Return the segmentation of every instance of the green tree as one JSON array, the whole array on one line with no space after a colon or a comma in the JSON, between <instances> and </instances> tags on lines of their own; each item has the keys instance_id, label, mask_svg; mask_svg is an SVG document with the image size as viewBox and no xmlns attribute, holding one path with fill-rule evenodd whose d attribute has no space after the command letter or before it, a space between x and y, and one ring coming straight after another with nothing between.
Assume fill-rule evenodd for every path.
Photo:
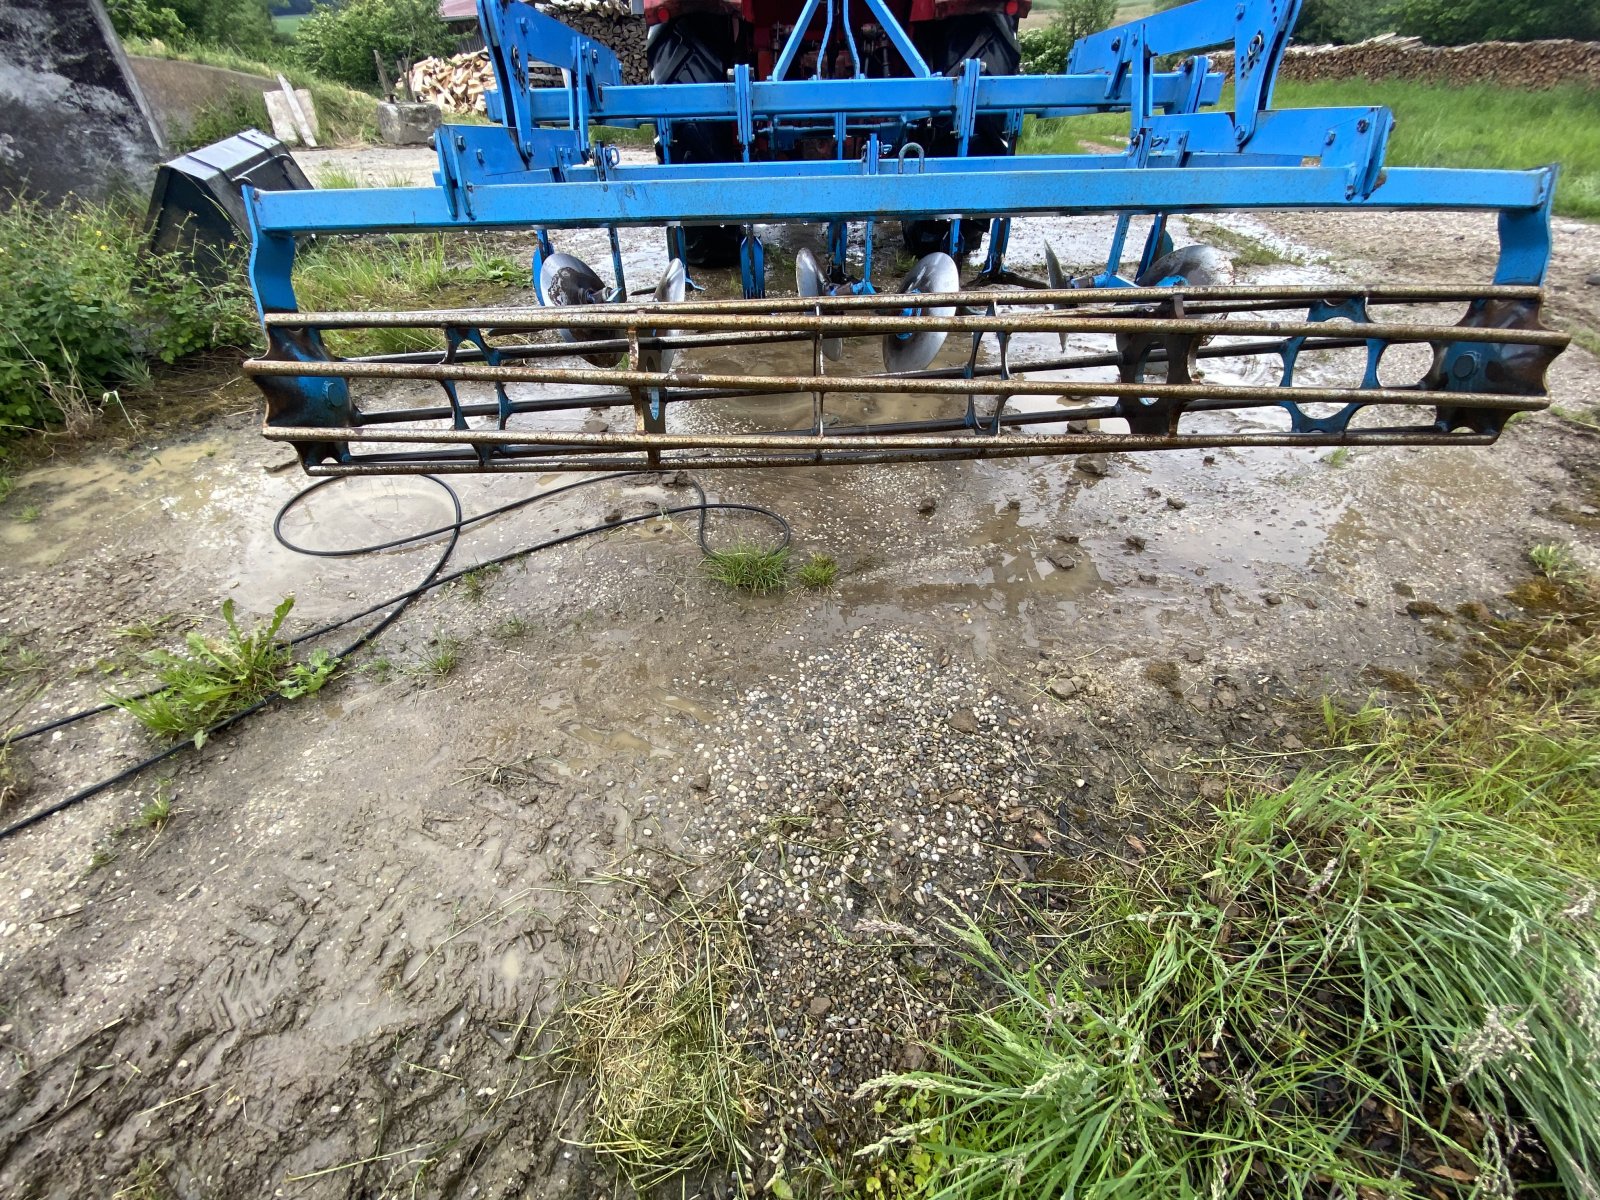
<instances>
[{"instance_id":1,"label":"green tree","mask_svg":"<svg viewBox=\"0 0 1600 1200\"><path fill-rule=\"evenodd\" d=\"M187 40L188 34L181 17L173 8L143 0L107 0L107 11L118 34L125 38L157 39L171 43L180 43Z\"/></svg>"},{"instance_id":2,"label":"green tree","mask_svg":"<svg viewBox=\"0 0 1600 1200\"><path fill-rule=\"evenodd\" d=\"M1063 0L1055 16L1048 26L1025 31L1019 39L1023 72L1032 74L1063 72L1072 47L1080 39L1109 27L1116 16L1117 0Z\"/></svg>"},{"instance_id":3,"label":"green tree","mask_svg":"<svg viewBox=\"0 0 1600 1200\"><path fill-rule=\"evenodd\" d=\"M338 8L321 6L297 28L295 55L306 68L319 75L363 88L377 83L374 50L389 64L401 59L414 60L450 52L454 39L438 15L437 0L351 0Z\"/></svg>"},{"instance_id":4,"label":"green tree","mask_svg":"<svg viewBox=\"0 0 1600 1200\"><path fill-rule=\"evenodd\" d=\"M1453 45L1492 40L1522 41L1550 38L1600 39L1600 6L1575 0L1399 0L1394 13L1397 32L1417 36L1434 45Z\"/></svg>"},{"instance_id":5,"label":"green tree","mask_svg":"<svg viewBox=\"0 0 1600 1200\"><path fill-rule=\"evenodd\" d=\"M1293 34L1297 43L1305 44L1345 44L1361 41L1395 28L1395 0L1306 0Z\"/></svg>"},{"instance_id":6,"label":"green tree","mask_svg":"<svg viewBox=\"0 0 1600 1200\"><path fill-rule=\"evenodd\" d=\"M188 33L188 40L229 49L248 56L260 57L270 52L276 43L272 22L266 0L162 0L178 18Z\"/></svg>"}]
</instances>

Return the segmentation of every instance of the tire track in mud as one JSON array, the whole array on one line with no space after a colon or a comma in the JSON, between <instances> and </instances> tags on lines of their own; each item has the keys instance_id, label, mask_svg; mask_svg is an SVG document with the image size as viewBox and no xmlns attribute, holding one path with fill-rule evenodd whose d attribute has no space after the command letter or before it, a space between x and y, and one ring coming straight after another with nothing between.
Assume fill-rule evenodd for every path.
<instances>
[{"instance_id":1,"label":"tire track in mud","mask_svg":"<svg viewBox=\"0 0 1600 1200\"><path fill-rule=\"evenodd\" d=\"M223 858L209 839L226 826L225 788L180 785L179 818L137 862L137 891L112 874L88 881L88 912L8 962L0 991L9 1043L21 1056L0 1094L0 1181L11 1194L46 1197L109 1194L145 1159L162 1164L179 1195L408 1195L419 1172L429 1193L446 1193L468 1176L488 1195L571 1194L555 1183L587 1168L567 1156L578 1118L571 1090L530 1084L529 1035L574 975L609 975L615 948L592 934L588 908L562 879L597 867L617 822L603 804L558 796L531 777L498 789L480 784L418 803L375 785L368 801L347 809L317 797L338 796L366 767L328 767L314 797L288 791L250 797L248 807L278 818L234 843L223 877L193 863ZM241 775L270 774L271 739L245 734L226 749ZM113 1009L116 1020L72 1041L70 1029ZM562 868L539 857L554 839L569 844Z\"/></svg>"}]
</instances>

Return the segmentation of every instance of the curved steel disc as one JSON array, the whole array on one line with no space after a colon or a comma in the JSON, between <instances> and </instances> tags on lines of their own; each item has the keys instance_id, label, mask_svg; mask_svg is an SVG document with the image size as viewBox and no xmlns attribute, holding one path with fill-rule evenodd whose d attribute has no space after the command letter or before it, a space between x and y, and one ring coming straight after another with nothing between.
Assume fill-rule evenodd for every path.
<instances>
[{"instance_id":1,"label":"curved steel disc","mask_svg":"<svg viewBox=\"0 0 1600 1200\"><path fill-rule=\"evenodd\" d=\"M681 261L674 258L655 289L654 298L657 303L679 303L685 298L687 282L685 271Z\"/></svg>"},{"instance_id":2,"label":"curved steel disc","mask_svg":"<svg viewBox=\"0 0 1600 1200\"><path fill-rule=\"evenodd\" d=\"M1047 241L1045 245L1045 253L1047 276L1050 288L1054 290L1062 290L1072 286L1062 269L1052 247ZM1067 343L1067 335L1064 331L1058 335L1061 349L1065 350ZM1060 309L1066 306L1058 303L1053 307Z\"/></svg>"},{"instance_id":3,"label":"curved steel disc","mask_svg":"<svg viewBox=\"0 0 1600 1200\"><path fill-rule=\"evenodd\" d=\"M580 306L605 302L605 284L586 263L571 254L555 253L545 258L541 264L537 293L541 306ZM588 327L580 331L561 326L557 331L562 339L569 342L621 338L621 330ZM615 365L621 357L620 352L601 352L582 356L591 364L602 367Z\"/></svg>"},{"instance_id":4,"label":"curved steel disc","mask_svg":"<svg viewBox=\"0 0 1600 1200\"><path fill-rule=\"evenodd\" d=\"M1157 286L1163 279L1175 277L1183 279L1188 285L1202 287L1229 285L1234 281L1234 267L1231 259L1217 248L1202 244L1194 244L1174 251L1160 258L1136 280L1138 286Z\"/></svg>"},{"instance_id":5,"label":"curved steel disc","mask_svg":"<svg viewBox=\"0 0 1600 1200\"><path fill-rule=\"evenodd\" d=\"M888 334L881 340L884 368L891 373L902 373L920 370L933 361L947 336L944 332L923 331L904 335ZM947 253L935 252L921 258L901 281L897 290L902 293L945 293L959 290L959 271L953 259ZM920 315L951 316L956 310L951 306L916 310Z\"/></svg>"},{"instance_id":6,"label":"curved steel disc","mask_svg":"<svg viewBox=\"0 0 1600 1200\"><path fill-rule=\"evenodd\" d=\"M656 285L653 298L656 303L679 303L686 297L687 279L682 262L672 258L668 268ZM645 370L664 372L670 370L676 351L669 349L641 351L641 365ZM674 336L677 331L666 329L651 330L655 336L666 337Z\"/></svg>"},{"instance_id":7,"label":"curved steel disc","mask_svg":"<svg viewBox=\"0 0 1600 1200\"><path fill-rule=\"evenodd\" d=\"M795 264L797 294L804 298L822 297L833 294L810 249L802 248L797 254ZM824 338L821 347L824 356L831 361L839 361L843 354L842 340L837 338Z\"/></svg>"}]
</instances>

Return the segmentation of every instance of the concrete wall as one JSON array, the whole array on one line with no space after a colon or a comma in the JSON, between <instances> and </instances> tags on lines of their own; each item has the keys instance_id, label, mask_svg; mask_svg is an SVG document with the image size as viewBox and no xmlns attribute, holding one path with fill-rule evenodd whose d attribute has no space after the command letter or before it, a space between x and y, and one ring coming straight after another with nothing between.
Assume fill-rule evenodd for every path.
<instances>
[{"instance_id":1,"label":"concrete wall","mask_svg":"<svg viewBox=\"0 0 1600 1200\"><path fill-rule=\"evenodd\" d=\"M147 190L162 152L157 127L142 97L100 0L0 0L0 193L25 193L56 199L75 194L99 199L122 185Z\"/></svg>"},{"instance_id":2,"label":"concrete wall","mask_svg":"<svg viewBox=\"0 0 1600 1200\"><path fill-rule=\"evenodd\" d=\"M259 95L278 87L276 80L268 77L194 63L129 55L131 67L149 106L160 124L163 135L168 138L192 125L195 113L201 108L222 101L232 92L246 92Z\"/></svg>"}]
</instances>

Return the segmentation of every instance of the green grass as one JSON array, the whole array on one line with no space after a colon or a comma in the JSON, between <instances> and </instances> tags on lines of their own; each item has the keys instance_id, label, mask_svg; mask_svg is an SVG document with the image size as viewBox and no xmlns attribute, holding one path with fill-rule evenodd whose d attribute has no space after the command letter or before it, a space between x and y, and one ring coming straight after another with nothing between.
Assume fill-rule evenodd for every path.
<instances>
[{"instance_id":1,"label":"green grass","mask_svg":"<svg viewBox=\"0 0 1600 1200\"><path fill-rule=\"evenodd\" d=\"M487 594L490 584L500 574L502 567L498 564L490 564L474 568L465 573L460 579L457 586L468 600L480 604Z\"/></svg>"},{"instance_id":2,"label":"green grass","mask_svg":"<svg viewBox=\"0 0 1600 1200\"><path fill-rule=\"evenodd\" d=\"M1341 446L1334 449L1324 460L1327 466L1334 468L1340 468L1347 464L1351 456L1349 447Z\"/></svg>"},{"instance_id":3,"label":"green grass","mask_svg":"<svg viewBox=\"0 0 1600 1200\"><path fill-rule=\"evenodd\" d=\"M287 597L274 611L270 620L246 632L236 621L231 599L222 605L224 629L220 637L208 637L195 631L188 635L184 652L152 651L143 660L155 669L159 687L148 695L110 696L111 703L125 710L149 730L162 737L192 739L197 747L203 745L209 729L271 697L296 698L319 690L339 664L327 651L317 650L304 662L295 661L292 648L278 638L294 600Z\"/></svg>"},{"instance_id":4,"label":"green grass","mask_svg":"<svg viewBox=\"0 0 1600 1200\"><path fill-rule=\"evenodd\" d=\"M1534 545L1529 551L1528 558L1546 579L1559 584L1572 582L1581 575L1572 547L1564 543L1550 542Z\"/></svg>"},{"instance_id":5,"label":"green grass","mask_svg":"<svg viewBox=\"0 0 1600 1200\"><path fill-rule=\"evenodd\" d=\"M227 92L221 98L197 107L186 125L173 129L169 139L172 151L182 153L205 146L252 128L270 132L271 125L263 93L239 89Z\"/></svg>"},{"instance_id":6,"label":"green grass","mask_svg":"<svg viewBox=\"0 0 1600 1200\"><path fill-rule=\"evenodd\" d=\"M728 588L763 595L787 588L791 553L788 547L773 549L741 542L729 548L708 552L702 561L702 568L711 580Z\"/></svg>"},{"instance_id":7,"label":"green grass","mask_svg":"<svg viewBox=\"0 0 1600 1200\"><path fill-rule=\"evenodd\" d=\"M1281 252L1261 240L1216 224L1189 218L1186 223L1189 231L1197 241L1218 247L1231 253L1236 263L1249 266L1267 266L1300 261L1294 257Z\"/></svg>"},{"instance_id":8,"label":"green grass","mask_svg":"<svg viewBox=\"0 0 1600 1200\"><path fill-rule=\"evenodd\" d=\"M1456 87L1385 79L1370 83L1357 81L1286 82L1279 85L1275 99L1278 107L1297 107L1383 104L1395 112L1396 128L1389 148L1390 165L1458 167L1524 168L1560 162L1562 169L1555 198L1555 212L1567 216L1600 218L1600 90L1569 84L1539 92L1490 86Z\"/></svg>"},{"instance_id":9,"label":"green grass","mask_svg":"<svg viewBox=\"0 0 1600 1200\"><path fill-rule=\"evenodd\" d=\"M29 788L29 780L16 758L10 736L0 736L0 812L4 812L12 802L25 794Z\"/></svg>"},{"instance_id":10,"label":"green grass","mask_svg":"<svg viewBox=\"0 0 1600 1200\"><path fill-rule=\"evenodd\" d=\"M656 132L653 123L637 127L624 127L600 125L590 126L590 142L641 148L651 148L654 144Z\"/></svg>"},{"instance_id":11,"label":"green grass","mask_svg":"<svg viewBox=\"0 0 1600 1200\"><path fill-rule=\"evenodd\" d=\"M1559 618L1487 627L1490 648L1468 654L1452 687L1405 709L1325 706L1326 748L1295 771L1238 767L1218 808L1161 831L1136 869L1111 859L1027 894L1024 930L1002 939L969 926L958 930L974 974L999 994L958 1017L937 1069L882 1079L868 1087L903 1124L878 1148L901 1195L977 1198L1072 1195L1084 1200L1117 1197L1485 1196L1519 1194L1591 1194L1600 1172L1600 1098L1586 1082L1600 1054L1600 635L1600 603L1588 583L1531 582L1514 597Z\"/></svg>"},{"instance_id":12,"label":"green grass","mask_svg":"<svg viewBox=\"0 0 1600 1200\"><path fill-rule=\"evenodd\" d=\"M19 509L14 518L18 523L27 524L36 523L42 515L42 508L36 504L28 504Z\"/></svg>"},{"instance_id":13,"label":"green grass","mask_svg":"<svg viewBox=\"0 0 1600 1200\"><path fill-rule=\"evenodd\" d=\"M170 818L173 812L171 798L164 787L158 787L156 795L142 807L136 822L139 827L153 831L159 831Z\"/></svg>"},{"instance_id":14,"label":"green grass","mask_svg":"<svg viewBox=\"0 0 1600 1200\"><path fill-rule=\"evenodd\" d=\"M533 635L538 630L535 622L521 615L514 615L507 618L494 627L492 634L496 639L509 641L520 640Z\"/></svg>"},{"instance_id":15,"label":"green grass","mask_svg":"<svg viewBox=\"0 0 1600 1200\"><path fill-rule=\"evenodd\" d=\"M176 621L172 613L163 616L138 619L115 631L115 637L138 642L152 642L162 635L165 629Z\"/></svg>"},{"instance_id":16,"label":"green grass","mask_svg":"<svg viewBox=\"0 0 1600 1200\"><path fill-rule=\"evenodd\" d=\"M1538 91L1483 86L1459 87L1387 79L1372 81L1282 81L1276 89L1275 108L1383 105L1393 110L1397 122L1387 160L1394 166L1525 168L1557 162L1562 165L1554 211L1565 216L1600 218L1600 90L1569 84ZM1023 153L1077 153L1105 144L1121 145L1128 135L1127 116L1097 114L1079 118L1028 119L1020 145ZM1232 86L1224 91L1223 106L1232 105Z\"/></svg>"},{"instance_id":17,"label":"green grass","mask_svg":"<svg viewBox=\"0 0 1600 1200\"><path fill-rule=\"evenodd\" d=\"M0 636L0 684L17 678L42 672L46 668L43 656L14 637Z\"/></svg>"},{"instance_id":18,"label":"green grass","mask_svg":"<svg viewBox=\"0 0 1600 1200\"><path fill-rule=\"evenodd\" d=\"M529 285L529 265L479 241L428 234L326 239L297 257L295 280L300 303L305 309L370 311L443 306L495 299L506 288ZM380 329L330 332L325 338L335 353L346 356L438 348L443 345L437 333L428 330Z\"/></svg>"},{"instance_id":19,"label":"green grass","mask_svg":"<svg viewBox=\"0 0 1600 1200\"><path fill-rule=\"evenodd\" d=\"M829 555L814 552L796 571L796 579L802 586L816 590L824 590L831 587L836 581L840 570L837 561Z\"/></svg>"},{"instance_id":20,"label":"green grass","mask_svg":"<svg viewBox=\"0 0 1600 1200\"><path fill-rule=\"evenodd\" d=\"M396 172L381 174L359 172L342 168L324 168L318 174L314 182L317 187L323 189L345 189L406 187L411 185L411 180L406 175Z\"/></svg>"},{"instance_id":21,"label":"green grass","mask_svg":"<svg viewBox=\"0 0 1600 1200\"><path fill-rule=\"evenodd\" d=\"M406 672L412 675L442 678L452 673L461 663L466 644L459 638L445 636L435 638L431 644L432 648L415 662L406 668Z\"/></svg>"}]
</instances>

